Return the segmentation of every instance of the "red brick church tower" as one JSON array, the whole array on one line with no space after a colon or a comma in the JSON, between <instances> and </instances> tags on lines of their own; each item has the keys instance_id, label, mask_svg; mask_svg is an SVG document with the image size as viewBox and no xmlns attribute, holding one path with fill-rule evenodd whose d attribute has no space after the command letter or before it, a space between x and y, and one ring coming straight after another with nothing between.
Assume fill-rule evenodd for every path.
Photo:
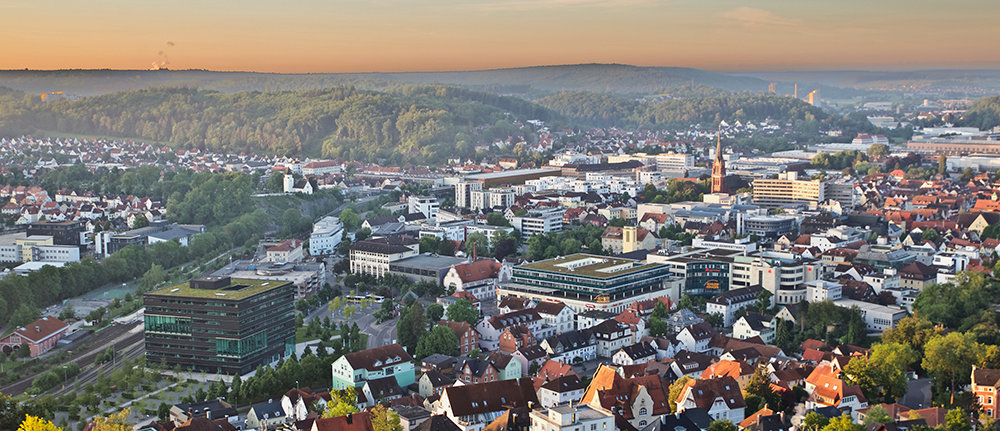
<instances>
[{"instance_id":1,"label":"red brick church tower","mask_svg":"<svg viewBox=\"0 0 1000 431\"><path fill-rule=\"evenodd\" d=\"M723 158L721 143L721 130L717 136L717 146L715 154L715 158L712 169L711 184L711 192L728 194L729 192L726 182L725 162Z\"/></svg>"}]
</instances>

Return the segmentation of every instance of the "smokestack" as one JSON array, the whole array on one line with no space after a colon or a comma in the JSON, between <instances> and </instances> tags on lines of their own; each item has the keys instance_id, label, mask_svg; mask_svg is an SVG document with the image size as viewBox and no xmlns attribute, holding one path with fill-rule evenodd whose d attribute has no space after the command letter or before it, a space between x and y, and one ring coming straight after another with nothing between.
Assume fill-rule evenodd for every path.
<instances>
[{"instance_id":1,"label":"smokestack","mask_svg":"<svg viewBox=\"0 0 1000 431\"><path fill-rule=\"evenodd\" d=\"M477 259L477 244L474 243L473 246L473 251L472 262L475 262Z\"/></svg>"}]
</instances>

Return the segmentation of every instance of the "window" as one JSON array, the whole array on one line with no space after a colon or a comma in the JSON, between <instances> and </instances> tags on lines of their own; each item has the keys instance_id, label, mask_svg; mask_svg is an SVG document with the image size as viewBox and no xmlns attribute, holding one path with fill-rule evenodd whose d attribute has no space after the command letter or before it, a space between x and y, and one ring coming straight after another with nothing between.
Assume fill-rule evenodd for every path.
<instances>
[{"instance_id":1,"label":"window","mask_svg":"<svg viewBox=\"0 0 1000 431\"><path fill-rule=\"evenodd\" d=\"M647 415L647 409L644 407L639 410L639 415L641 416L643 416Z\"/></svg>"}]
</instances>

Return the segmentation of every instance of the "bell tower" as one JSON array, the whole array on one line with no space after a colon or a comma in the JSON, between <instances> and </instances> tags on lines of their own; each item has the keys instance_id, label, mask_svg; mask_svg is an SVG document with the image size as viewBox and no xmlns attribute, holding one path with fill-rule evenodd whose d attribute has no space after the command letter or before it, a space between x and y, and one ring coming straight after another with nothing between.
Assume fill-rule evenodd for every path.
<instances>
[{"instance_id":1,"label":"bell tower","mask_svg":"<svg viewBox=\"0 0 1000 431\"><path fill-rule=\"evenodd\" d=\"M717 147L715 153L715 157L712 169L711 184L711 193L719 193L728 194L729 192L726 182L725 162L723 157L721 143L721 129L717 135Z\"/></svg>"}]
</instances>

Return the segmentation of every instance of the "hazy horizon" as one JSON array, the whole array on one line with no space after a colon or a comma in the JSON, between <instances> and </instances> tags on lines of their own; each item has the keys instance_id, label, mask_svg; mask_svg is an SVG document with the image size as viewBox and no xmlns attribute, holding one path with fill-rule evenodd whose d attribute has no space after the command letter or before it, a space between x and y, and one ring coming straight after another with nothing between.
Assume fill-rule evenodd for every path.
<instances>
[{"instance_id":1,"label":"hazy horizon","mask_svg":"<svg viewBox=\"0 0 1000 431\"><path fill-rule=\"evenodd\" d=\"M683 67L729 73L796 71L874 71L1000 68L1000 29L990 21L1000 10L1000 1L960 0L946 4L892 0L869 2L860 0L783 2L779 0L698 2L690 0L476 0L457 3L440 0L373 0L340 4L311 0L282 4L259 0L204 3L191 0L157 3L104 0L91 3L17 0L0 5L0 12L11 19L0 30L0 37L11 42L0 45L0 70L108 69L143 70L156 66L179 70L189 69L273 73L387 73L488 70L549 65L611 63L653 67Z\"/></svg>"}]
</instances>

